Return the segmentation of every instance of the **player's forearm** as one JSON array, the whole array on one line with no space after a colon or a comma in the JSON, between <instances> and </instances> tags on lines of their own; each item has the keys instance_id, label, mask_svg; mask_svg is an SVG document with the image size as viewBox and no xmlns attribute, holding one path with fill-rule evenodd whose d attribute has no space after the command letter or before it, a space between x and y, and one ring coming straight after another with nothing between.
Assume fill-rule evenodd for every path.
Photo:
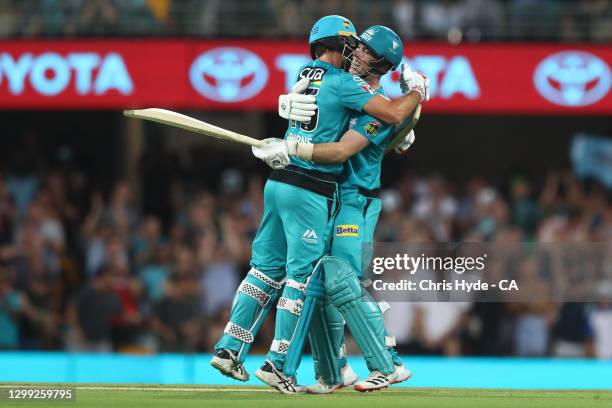
<instances>
[{"instance_id":1,"label":"player's forearm","mask_svg":"<svg viewBox=\"0 0 612 408\"><path fill-rule=\"evenodd\" d=\"M304 160L312 161L318 163L326 164L337 163L341 163L345 161L350 157L350 153L346 147L340 143L323 143L319 144L305 143L299 143L295 141L287 141L287 151L289 156L294 156Z\"/></svg>"},{"instance_id":2,"label":"player's forearm","mask_svg":"<svg viewBox=\"0 0 612 408\"><path fill-rule=\"evenodd\" d=\"M392 101L380 95L378 95L373 98L365 105L364 109L366 113L379 119L389 124L399 124L407 118L414 110L421 100L421 95L415 91L411 91L410 93L397 99Z\"/></svg>"},{"instance_id":3,"label":"player's forearm","mask_svg":"<svg viewBox=\"0 0 612 408\"><path fill-rule=\"evenodd\" d=\"M317 144L298 142L295 140L278 140L270 149L274 148L278 150L278 154L274 151L268 152L268 156L273 157L286 155L287 159L293 156L305 160L325 164L342 163L348 160L352 156L360 151L369 145L370 141L366 137L355 131L350 129L345 132L340 141L331 143L323 143Z\"/></svg>"},{"instance_id":4,"label":"player's forearm","mask_svg":"<svg viewBox=\"0 0 612 408\"><path fill-rule=\"evenodd\" d=\"M323 143L321 144L315 144L313 147L312 161L319 163L325 164L340 163L347 161L350 156L349 152L345 149L343 145L339 143Z\"/></svg>"},{"instance_id":5,"label":"player's forearm","mask_svg":"<svg viewBox=\"0 0 612 408\"><path fill-rule=\"evenodd\" d=\"M302 159L309 160L318 163L325 164L342 163L346 162L349 158L363 149L370 143L368 139L353 130L349 129L338 142L314 144L308 143L298 143L295 141L287 141L287 151L290 156L296 156Z\"/></svg>"},{"instance_id":6,"label":"player's forearm","mask_svg":"<svg viewBox=\"0 0 612 408\"><path fill-rule=\"evenodd\" d=\"M419 93L415 91L413 91L408 94L392 101L391 102L391 111L394 124L400 124L410 116L416 107L421 101L421 97Z\"/></svg>"}]
</instances>

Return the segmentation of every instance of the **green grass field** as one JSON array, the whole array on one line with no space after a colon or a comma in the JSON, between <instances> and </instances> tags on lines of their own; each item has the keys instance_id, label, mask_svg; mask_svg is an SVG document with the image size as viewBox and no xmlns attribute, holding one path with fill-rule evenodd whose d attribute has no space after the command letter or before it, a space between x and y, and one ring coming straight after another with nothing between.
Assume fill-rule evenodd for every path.
<instances>
[{"instance_id":1,"label":"green grass field","mask_svg":"<svg viewBox=\"0 0 612 408\"><path fill-rule=\"evenodd\" d=\"M349 389L330 395L317 396L313 395L285 396L265 388L244 387L175 386L135 385L84 385L80 384L76 386L76 402L10 402L5 399L0 402L0 407L22 407L26 405L42 406L55 408L96 407L129 408L159 408L182 407L189 408L226 407L230 408L251 407L279 408L288 406L292 408L309 407L360 408L383 407L440 408L571 408L612 407L612 391L534 391L467 389L394 388L375 393L362 394ZM0 389L4 391L16 384L1 384ZM43 388L53 388L46 383ZM64 383L63 387L70 387Z\"/></svg>"}]
</instances>

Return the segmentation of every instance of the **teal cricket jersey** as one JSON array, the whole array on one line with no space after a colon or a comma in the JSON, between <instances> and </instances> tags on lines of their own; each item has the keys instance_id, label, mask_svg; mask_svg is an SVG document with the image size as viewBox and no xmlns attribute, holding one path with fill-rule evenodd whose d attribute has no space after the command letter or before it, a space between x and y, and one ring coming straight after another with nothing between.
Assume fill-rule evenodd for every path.
<instances>
[{"instance_id":1,"label":"teal cricket jersey","mask_svg":"<svg viewBox=\"0 0 612 408\"><path fill-rule=\"evenodd\" d=\"M345 163L340 180L340 184L341 188L360 188L368 190L373 190L380 187L381 164L386 150L392 140L394 126L386 123L365 113L360 114L355 114L350 120L350 128L367 138L371 143L361 151L353 156ZM378 94L385 96L382 87L374 91Z\"/></svg>"},{"instance_id":2,"label":"teal cricket jersey","mask_svg":"<svg viewBox=\"0 0 612 408\"><path fill-rule=\"evenodd\" d=\"M311 81L306 94L316 95L318 108L308 124L290 121L288 129L285 135L285 139L291 139L307 143L320 143L337 142L348 128L350 119L355 112L361 112L363 108L376 94L360 77L352 75L331 64L319 60L315 60L304 67L299 71L298 80L307 76ZM294 157L291 157L291 163L300 167L338 175L342 172L343 164L319 164Z\"/></svg>"}]
</instances>

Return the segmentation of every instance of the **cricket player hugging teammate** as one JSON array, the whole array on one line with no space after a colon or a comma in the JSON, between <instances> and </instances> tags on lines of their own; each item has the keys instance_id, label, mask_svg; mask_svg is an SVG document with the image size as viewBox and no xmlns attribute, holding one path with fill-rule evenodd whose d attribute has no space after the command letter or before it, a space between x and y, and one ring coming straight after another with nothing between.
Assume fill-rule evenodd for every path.
<instances>
[{"instance_id":1,"label":"cricket player hugging teammate","mask_svg":"<svg viewBox=\"0 0 612 408\"><path fill-rule=\"evenodd\" d=\"M317 20L311 31L309 41L312 62L302 68L291 93L279 97L279 114L290 121L284 139L266 139L264 147L253 147L253 153L273 168L264 190L264 214L252 248L251 270L238 288L224 334L216 345L211 364L223 374L242 381L250 379L243 363L256 334L269 310L278 299L274 339L265 363L255 374L259 379L283 393L328 393L357 382L358 377L348 364L344 353L344 324L348 326L371 372L365 380L355 385L357 391L372 391L407 380L412 374L404 365L394 349L394 338L387 336L382 315L387 305L379 306L365 290L361 280L361 243L371 241L381 208L380 181L381 162L386 150L402 131L405 135L394 149L398 154L406 151L414 141L414 132L402 126L420 103L428 100L429 86L427 78L403 65L400 82L404 96L393 101L385 97L379 82L381 76L400 65L403 54L403 43L396 33L384 26L371 26L358 37L353 24L344 17L333 15ZM307 335L310 340L318 383L307 387L298 385L295 377Z\"/></svg>"}]
</instances>

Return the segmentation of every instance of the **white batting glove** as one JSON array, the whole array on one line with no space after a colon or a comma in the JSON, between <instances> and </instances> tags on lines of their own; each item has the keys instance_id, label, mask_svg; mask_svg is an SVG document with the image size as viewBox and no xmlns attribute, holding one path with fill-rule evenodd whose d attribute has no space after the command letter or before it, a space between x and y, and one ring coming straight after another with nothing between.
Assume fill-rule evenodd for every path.
<instances>
[{"instance_id":1,"label":"white batting glove","mask_svg":"<svg viewBox=\"0 0 612 408\"><path fill-rule=\"evenodd\" d=\"M414 130L411 130L404 138L402 142L400 143L395 147L392 149L398 154L402 154L406 152L414 142L415 140L415 135Z\"/></svg>"},{"instance_id":2,"label":"white batting glove","mask_svg":"<svg viewBox=\"0 0 612 408\"><path fill-rule=\"evenodd\" d=\"M284 95L280 95L278 101L278 112L281 117L285 119L306 123L310 122L311 117L315 115L317 107L316 102L316 97L312 95L304 95L303 92L308 88L310 81L308 78L303 78L293 85L291 93Z\"/></svg>"},{"instance_id":3,"label":"white batting glove","mask_svg":"<svg viewBox=\"0 0 612 408\"><path fill-rule=\"evenodd\" d=\"M411 92L411 91L415 91L419 93L421 97L421 102L428 101L430 97L429 84L429 79L418 71L412 71L407 64L402 64L401 69L400 82L400 86L403 94L405 95Z\"/></svg>"},{"instance_id":4,"label":"white batting glove","mask_svg":"<svg viewBox=\"0 0 612 408\"><path fill-rule=\"evenodd\" d=\"M290 163L289 154L287 150L287 145L284 140L276 138L267 138L269 139L264 139L265 145L261 147L252 147L252 149L254 156L260 159L273 169L282 169Z\"/></svg>"}]
</instances>

